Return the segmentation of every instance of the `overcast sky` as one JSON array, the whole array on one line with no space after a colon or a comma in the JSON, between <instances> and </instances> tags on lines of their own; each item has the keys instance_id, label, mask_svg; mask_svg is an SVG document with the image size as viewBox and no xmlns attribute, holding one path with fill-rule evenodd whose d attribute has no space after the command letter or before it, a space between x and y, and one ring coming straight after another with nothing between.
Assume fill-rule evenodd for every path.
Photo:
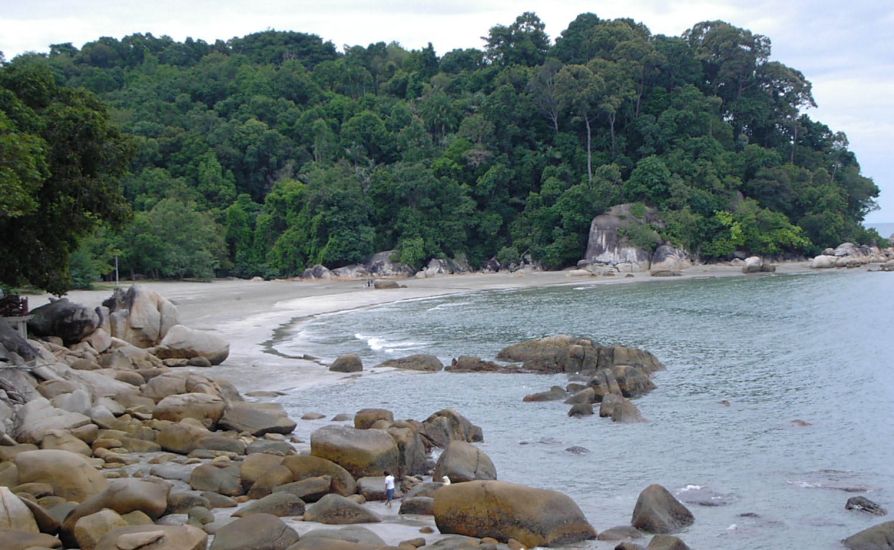
<instances>
[{"instance_id":1,"label":"overcast sky","mask_svg":"<svg viewBox=\"0 0 894 550\"><path fill-rule=\"evenodd\" d=\"M847 134L865 175L873 178L882 191L878 201L881 209L868 215L868 222L894 222L894 175L888 158L890 138L894 137L894 3L889 0L633 0L439 0L251 0L117 0L0 0L0 49L8 59L26 51L47 52L50 44L70 42L78 47L101 36L120 37L141 31L182 40L189 36L211 42L267 29L290 30L316 34L338 46L397 41L406 48L417 49L431 42L440 56L454 48L483 47L482 37L496 24L509 25L522 11L534 11L546 25L546 31L554 40L579 13L592 12L602 18L629 17L646 24L654 34L679 35L699 21L721 19L771 38L773 46L772 58L802 71L811 83L818 108L809 112L811 117Z\"/></svg>"}]
</instances>

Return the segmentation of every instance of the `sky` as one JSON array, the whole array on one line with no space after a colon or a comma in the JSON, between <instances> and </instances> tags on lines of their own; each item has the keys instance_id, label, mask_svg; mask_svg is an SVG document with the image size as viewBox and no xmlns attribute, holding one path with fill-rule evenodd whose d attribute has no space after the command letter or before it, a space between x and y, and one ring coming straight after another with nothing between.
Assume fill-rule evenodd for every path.
<instances>
[{"instance_id":1,"label":"sky","mask_svg":"<svg viewBox=\"0 0 894 550\"><path fill-rule=\"evenodd\" d=\"M483 38L494 24L510 25L523 11L534 11L545 24L548 35L554 40L579 13L592 12L604 19L627 17L643 23L654 33L677 36L700 21L719 19L771 38L773 49L771 58L801 71L813 85L813 92L818 108L807 111L810 116L847 135L865 176L871 177L881 190L877 209L866 217L868 223L894 222L894 174L888 156L890 139L894 138L894 15L894 3L889 0L659 0L258 0L116 0L0 0L0 49L8 60L25 51L48 52L50 44L70 42L77 47L103 36L120 37L141 31L181 40L190 37L211 42L269 29L311 33L333 42L337 47L394 41L409 49L421 48L431 42L439 56L456 48L483 48Z\"/></svg>"}]
</instances>

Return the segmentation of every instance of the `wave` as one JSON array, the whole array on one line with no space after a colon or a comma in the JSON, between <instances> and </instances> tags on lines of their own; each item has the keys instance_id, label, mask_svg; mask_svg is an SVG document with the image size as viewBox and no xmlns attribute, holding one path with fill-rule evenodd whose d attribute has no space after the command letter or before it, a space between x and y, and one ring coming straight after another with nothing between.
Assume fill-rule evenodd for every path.
<instances>
[{"instance_id":1,"label":"wave","mask_svg":"<svg viewBox=\"0 0 894 550\"><path fill-rule=\"evenodd\" d=\"M424 342L418 342L409 340L401 341L390 341L382 337L376 336L371 336L357 333L353 336L359 340L363 341L372 351L390 353L404 352L422 348L427 344Z\"/></svg>"},{"instance_id":2,"label":"wave","mask_svg":"<svg viewBox=\"0 0 894 550\"><path fill-rule=\"evenodd\" d=\"M456 307L468 306L473 303L465 301L463 302L453 302L443 303L430 308L426 310L428 312L446 309Z\"/></svg>"}]
</instances>

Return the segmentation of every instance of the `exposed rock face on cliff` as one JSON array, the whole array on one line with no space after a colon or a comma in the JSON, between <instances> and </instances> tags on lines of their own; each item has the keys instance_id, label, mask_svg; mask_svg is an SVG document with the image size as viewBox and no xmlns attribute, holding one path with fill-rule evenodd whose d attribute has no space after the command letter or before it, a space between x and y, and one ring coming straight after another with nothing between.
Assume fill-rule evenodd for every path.
<instances>
[{"instance_id":1,"label":"exposed rock face on cliff","mask_svg":"<svg viewBox=\"0 0 894 550\"><path fill-rule=\"evenodd\" d=\"M654 209L632 204L621 204L592 219L585 258L577 265L591 270L608 268L614 271L628 272L651 271L653 275L659 276L679 274L679 271L691 266L689 254L668 244L662 244L660 237L654 228L663 226Z\"/></svg>"}]
</instances>

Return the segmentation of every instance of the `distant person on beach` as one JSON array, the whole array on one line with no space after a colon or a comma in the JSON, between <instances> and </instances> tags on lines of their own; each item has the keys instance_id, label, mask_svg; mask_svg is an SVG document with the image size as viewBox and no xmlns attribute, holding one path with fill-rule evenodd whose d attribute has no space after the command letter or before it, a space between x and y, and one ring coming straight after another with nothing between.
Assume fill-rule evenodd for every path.
<instances>
[{"instance_id":1,"label":"distant person on beach","mask_svg":"<svg viewBox=\"0 0 894 550\"><path fill-rule=\"evenodd\" d=\"M386 500L387 508L391 510L395 489L395 477L385 470L385 484Z\"/></svg>"}]
</instances>

